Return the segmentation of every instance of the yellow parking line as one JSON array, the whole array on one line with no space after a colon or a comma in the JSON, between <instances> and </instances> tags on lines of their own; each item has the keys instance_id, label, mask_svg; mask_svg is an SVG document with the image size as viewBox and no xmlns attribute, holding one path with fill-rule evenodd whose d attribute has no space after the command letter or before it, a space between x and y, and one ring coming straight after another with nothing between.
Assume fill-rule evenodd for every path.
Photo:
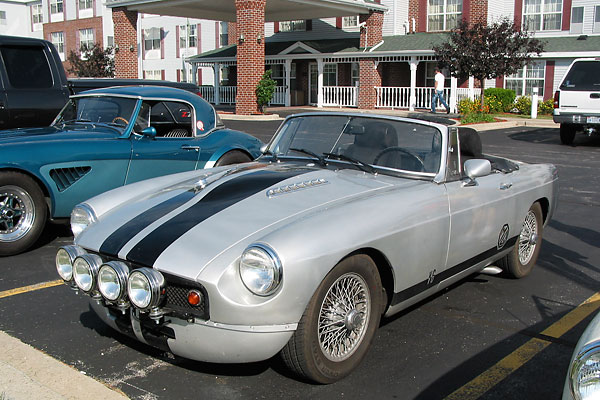
<instances>
[{"instance_id":1,"label":"yellow parking line","mask_svg":"<svg viewBox=\"0 0 600 400\"><path fill-rule=\"evenodd\" d=\"M449 400L456 399L468 400L477 399L513 372L522 366L541 351L551 344L551 342L540 338L533 338L480 375L469 382L445 398ZM586 300L549 327L540 333L549 337L556 338L560 337L600 307L600 291Z\"/></svg>"},{"instance_id":2,"label":"yellow parking line","mask_svg":"<svg viewBox=\"0 0 600 400\"><path fill-rule=\"evenodd\" d=\"M57 286L63 284L63 280L57 280L53 281L45 282L22 287L8 290L0 292L0 299L11 296L38 290L51 287Z\"/></svg>"}]
</instances>

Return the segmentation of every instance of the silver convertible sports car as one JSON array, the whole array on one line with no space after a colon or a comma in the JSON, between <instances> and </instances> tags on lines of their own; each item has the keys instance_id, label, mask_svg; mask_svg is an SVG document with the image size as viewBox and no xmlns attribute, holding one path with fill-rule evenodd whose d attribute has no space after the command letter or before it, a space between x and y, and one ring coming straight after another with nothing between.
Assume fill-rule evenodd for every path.
<instances>
[{"instance_id":1,"label":"silver convertible sports car","mask_svg":"<svg viewBox=\"0 0 600 400\"><path fill-rule=\"evenodd\" d=\"M56 269L65 282L90 296L92 309L112 328L148 344L194 360L218 363L255 362L280 354L288 367L305 379L323 383L331 383L349 374L367 353L382 315L391 315L493 263L517 279L530 273L538 257L544 224L548 222L557 204L558 175L554 165L531 165L483 154L479 136L475 131L410 119L346 113L309 113L287 117L258 161L156 178L115 189L76 206L71 219L76 244L59 248L56 257Z\"/></svg>"}]
</instances>

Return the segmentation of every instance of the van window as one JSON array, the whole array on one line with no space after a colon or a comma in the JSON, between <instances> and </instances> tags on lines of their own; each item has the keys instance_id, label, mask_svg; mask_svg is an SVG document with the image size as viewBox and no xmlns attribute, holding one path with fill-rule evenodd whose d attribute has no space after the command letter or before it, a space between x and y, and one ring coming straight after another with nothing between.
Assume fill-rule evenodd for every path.
<instances>
[{"instance_id":1,"label":"van window","mask_svg":"<svg viewBox=\"0 0 600 400\"><path fill-rule=\"evenodd\" d=\"M572 66L562 83L560 87L561 90L584 91L596 91L600 90L600 74L597 72L600 71L600 61L577 61Z\"/></svg>"},{"instance_id":2,"label":"van window","mask_svg":"<svg viewBox=\"0 0 600 400\"><path fill-rule=\"evenodd\" d=\"M12 87L20 89L37 88L51 88L53 84L52 74L43 47L33 46L25 46L9 45L0 47L0 53L4 62L9 82Z\"/></svg>"}]
</instances>

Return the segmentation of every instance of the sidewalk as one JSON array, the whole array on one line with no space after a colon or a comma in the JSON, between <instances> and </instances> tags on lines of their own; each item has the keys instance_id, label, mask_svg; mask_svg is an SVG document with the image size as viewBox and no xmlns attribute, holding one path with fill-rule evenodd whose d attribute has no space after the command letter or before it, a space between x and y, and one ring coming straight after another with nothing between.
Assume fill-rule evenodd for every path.
<instances>
[{"instance_id":1,"label":"sidewalk","mask_svg":"<svg viewBox=\"0 0 600 400\"><path fill-rule=\"evenodd\" d=\"M320 108L305 106L283 107L267 107L268 114L262 115L254 115L248 116L235 114L233 107L226 106L216 107L220 117L224 120L236 120L259 121L282 120L289 115L307 112L337 112L366 113L423 119L432 121L452 119L458 125L460 114L447 114L440 112L433 114L425 110L412 111L402 110L381 109L365 110L353 108L329 107ZM513 117L501 117L505 121L499 122L487 123L469 124L468 126L478 131L482 131L498 129L503 129L521 126L545 128L559 128L559 124L555 123L550 119L537 119Z\"/></svg>"},{"instance_id":2,"label":"sidewalk","mask_svg":"<svg viewBox=\"0 0 600 400\"><path fill-rule=\"evenodd\" d=\"M0 400L28 400L32 399L41 400L86 399L123 400L128 398L124 395L87 376L73 368L14 338L5 333L0 331L0 387Z\"/></svg>"}]
</instances>

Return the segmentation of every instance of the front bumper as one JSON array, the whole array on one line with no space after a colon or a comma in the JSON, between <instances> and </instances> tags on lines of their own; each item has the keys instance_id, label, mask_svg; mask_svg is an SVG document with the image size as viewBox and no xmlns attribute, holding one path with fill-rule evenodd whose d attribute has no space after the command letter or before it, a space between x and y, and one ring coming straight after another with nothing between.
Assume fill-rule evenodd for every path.
<instances>
[{"instance_id":1,"label":"front bumper","mask_svg":"<svg viewBox=\"0 0 600 400\"><path fill-rule=\"evenodd\" d=\"M116 330L149 345L171 352L175 355L199 361L217 363L241 363L261 361L270 358L279 352L291 338L298 325L293 324L266 326L249 326L227 325L196 319L193 322L173 317L166 317L165 321L160 323L140 317L132 307L124 314L120 314L104 306L103 301L91 298L90 306L105 323Z\"/></svg>"}]
</instances>

